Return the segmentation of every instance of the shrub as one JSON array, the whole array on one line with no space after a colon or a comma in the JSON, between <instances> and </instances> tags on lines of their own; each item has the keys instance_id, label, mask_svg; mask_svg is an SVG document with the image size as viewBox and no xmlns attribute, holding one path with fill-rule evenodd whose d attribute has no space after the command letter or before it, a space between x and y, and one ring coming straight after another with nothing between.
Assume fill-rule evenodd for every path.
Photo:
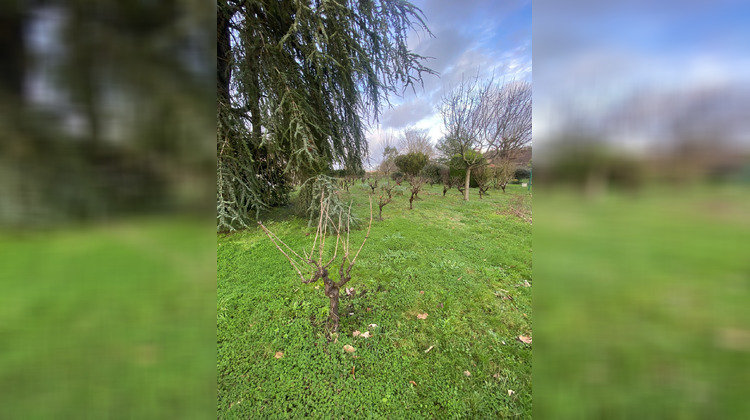
<instances>
[{"instance_id":1,"label":"shrub","mask_svg":"<svg viewBox=\"0 0 750 420\"><path fill-rule=\"evenodd\" d=\"M429 163L424 166L420 173L426 180L431 185L441 183L442 180L441 175L443 169L448 170L447 166L435 163Z\"/></svg>"},{"instance_id":2,"label":"shrub","mask_svg":"<svg viewBox=\"0 0 750 420\"><path fill-rule=\"evenodd\" d=\"M413 176L417 176L427 163L429 158L424 153L418 152L413 152L402 155L396 156L395 163L400 171L407 175Z\"/></svg>"},{"instance_id":3,"label":"shrub","mask_svg":"<svg viewBox=\"0 0 750 420\"><path fill-rule=\"evenodd\" d=\"M529 179L531 173L529 168L523 167L519 167L514 170L513 178L514 178L518 180L527 179Z\"/></svg>"}]
</instances>

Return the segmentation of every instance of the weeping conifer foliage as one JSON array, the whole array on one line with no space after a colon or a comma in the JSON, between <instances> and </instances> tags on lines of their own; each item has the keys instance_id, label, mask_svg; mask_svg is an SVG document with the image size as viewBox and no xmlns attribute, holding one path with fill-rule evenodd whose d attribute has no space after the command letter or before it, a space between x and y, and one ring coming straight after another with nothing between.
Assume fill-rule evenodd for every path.
<instances>
[{"instance_id":1,"label":"weeping conifer foliage","mask_svg":"<svg viewBox=\"0 0 750 420\"><path fill-rule=\"evenodd\" d=\"M302 181L336 166L358 171L367 152L364 115L377 119L379 111L390 94L400 94L407 88L421 84L423 74L435 73L422 64L425 59L406 48L409 30L416 29L429 33L420 10L408 2L391 0L369 1L340 0L290 1L263 0L248 2L218 0L217 33L218 126L217 131L217 210L219 231L245 225L248 214L288 202L292 175Z\"/></svg>"}]
</instances>

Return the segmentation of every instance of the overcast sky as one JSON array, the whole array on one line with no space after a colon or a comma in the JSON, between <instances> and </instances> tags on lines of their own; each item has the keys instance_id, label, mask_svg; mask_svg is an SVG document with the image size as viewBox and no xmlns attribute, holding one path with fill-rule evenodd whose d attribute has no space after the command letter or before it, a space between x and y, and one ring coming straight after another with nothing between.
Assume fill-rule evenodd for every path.
<instances>
[{"instance_id":1,"label":"overcast sky","mask_svg":"<svg viewBox=\"0 0 750 420\"><path fill-rule=\"evenodd\" d=\"M535 0L533 30L536 61L534 72L534 130L535 152L545 152L544 144L573 121L603 132L615 143L636 151L646 151L670 139L665 126L680 120L690 123L692 132L698 134L720 128L734 141L750 143L746 121L750 121L750 109L746 105L750 99L750 33L749 29L750 3L745 0L665 0L618 0L605 2L590 0ZM612 124L620 111L630 115L630 124Z\"/></svg>"},{"instance_id":2,"label":"overcast sky","mask_svg":"<svg viewBox=\"0 0 750 420\"><path fill-rule=\"evenodd\" d=\"M532 60L531 35L531 1L525 0L480 1L476 0L415 0L411 2L424 11L427 24L434 37L418 32L411 33L409 47L418 54L432 58L427 61L427 66L438 72L438 76L425 75L424 89L418 88L415 94L410 89L401 97L391 98L392 108L383 110L379 123L374 123L368 135L371 163L364 166L372 168L382 160L382 139L384 131L393 130L397 136L404 128L411 127L429 130L433 145L442 135L442 123L437 109L443 92L460 82L463 75L473 77L479 72L480 78L489 78L493 73L498 80L531 80Z\"/></svg>"}]
</instances>

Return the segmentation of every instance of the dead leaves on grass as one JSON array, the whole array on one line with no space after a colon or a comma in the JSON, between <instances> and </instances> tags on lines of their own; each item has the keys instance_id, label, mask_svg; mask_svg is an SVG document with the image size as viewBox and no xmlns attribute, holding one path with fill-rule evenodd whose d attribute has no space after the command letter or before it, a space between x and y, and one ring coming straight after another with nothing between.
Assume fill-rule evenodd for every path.
<instances>
[{"instance_id":1,"label":"dead leaves on grass","mask_svg":"<svg viewBox=\"0 0 750 420\"><path fill-rule=\"evenodd\" d=\"M427 318L428 316L428 314L426 313L420 313L422 314L417 314L416 318L423 320Z\"/></svg>"},{"instance_id":2,"label":"dead leaves on grass","mask_svg":"<svg viewBox=\"0 0 750 420\"><path fill-rule=\"evenodd\" d=\"M526 344L531 344L532 342L532 338L528 336L524 336L520 335L522 336L518 336L518 340Z\"/></svg>"},{"instance_id":3,"label":"dead leaves on grass","mask_svg":"<svg viewBox=\"0 0 750 420\"><path fill-rule=\"evenodd\" d=\"M283 358L284 354L283 352L279 351L275 353L275 357L276 359L280 359Z\"/></svg>"},{"instance_id":4,"label":"dead leaves on grass","mask_svg":"<svg viewBox=\"0 0 750 420\"><path fill-rule=\"evenodd\" d=\"M353 346L349 345L344 345L343 348L346 352L351 353L355 352L356 350Z\"/></svg>"}]
</instances>

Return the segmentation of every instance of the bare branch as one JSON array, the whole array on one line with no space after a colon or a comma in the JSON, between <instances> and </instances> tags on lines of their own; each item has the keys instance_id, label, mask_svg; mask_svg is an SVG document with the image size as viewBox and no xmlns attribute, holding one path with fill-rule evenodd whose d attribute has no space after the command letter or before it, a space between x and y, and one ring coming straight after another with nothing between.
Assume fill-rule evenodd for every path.
<instances>
[{"instance_id":1,"label":"bare branch","mask_svg":"<svg viewBox=\"0 0 750 420\"><path fill-rule=\"evenodd\" d=\"M320 212L318 228L316 230L316 234L311 250L310 255L311 259L314 252L320 230L320 226L322 221L322 215L323 198L324 190L322 190L321 193L320 208Z\"/></svg>"},{"instance_id":2,"label":"bare branch","mask_svg":"<svg viewBox=\"0 0 750 420\"><path fill-rule=\"evenodd\" d=\"M336 239L336 243L333 256L325 265L326 270L335 259L337 255L338 246L340 238L341 225L342 219L341 221L342 215L340 211L339 213L339 218L338 225L336 233L337 235Z\"/></svg>"},{"instance_id":3,"label":"bare branch","mask_svg":"<svg viewBox=\"0 0 750 420\"><path fill-rule=\"evenodd\" d=\"M366 241L369 237L370 230L372 223L372 200L373 199L369 198L370 212L370 218L366 235L361 245L356 254L349 265L346 270L346 274L345 278L340 280L338 288L342 286L349 281L350 277L350 272L355 263L357 258L361 251Z\"/></svg>"},{"instance_id":4,"label":"bare branch","mask_svg":"<svg viewBox=\"0 0 750 420\"><path fill-rule=\"evenodd\" d=\"M305 279L302 273L293 260L277 243L274 239L270 231L259 221L258 223L263 230L269 238L274 244L277 248L289 261L292 266L297 272L303 282L305 282ZM286 246L280 239L279 240Z\"/></svg>"}]
</instances>

